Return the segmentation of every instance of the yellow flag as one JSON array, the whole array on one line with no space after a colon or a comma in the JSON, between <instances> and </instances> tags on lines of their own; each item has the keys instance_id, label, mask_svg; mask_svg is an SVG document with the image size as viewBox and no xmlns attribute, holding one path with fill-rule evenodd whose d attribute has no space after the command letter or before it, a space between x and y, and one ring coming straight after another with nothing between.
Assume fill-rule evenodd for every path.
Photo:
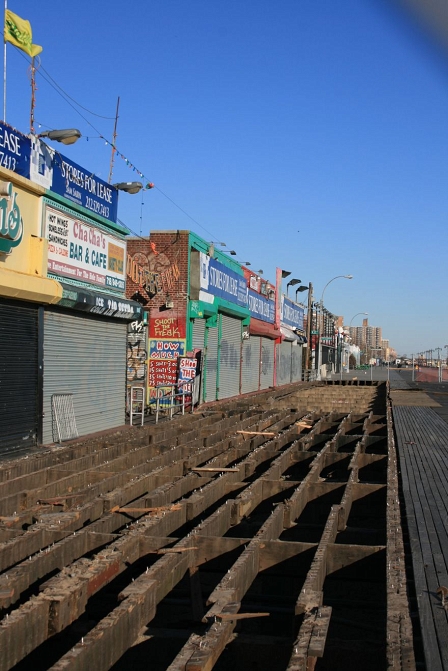
<instances>
[{"instance_id":1,"label":"yellow flag","mask_svg":"<svg viewBox=\"0 0 448 671\"><path fill-rule=\"evenodd\" d=\"M7 9L5 13L4 41L11 43L31 56L34 57L41 53L42 47L32 43L32 31L30 22L21 18L17 15Z\"/></svg>"}]
</instances>

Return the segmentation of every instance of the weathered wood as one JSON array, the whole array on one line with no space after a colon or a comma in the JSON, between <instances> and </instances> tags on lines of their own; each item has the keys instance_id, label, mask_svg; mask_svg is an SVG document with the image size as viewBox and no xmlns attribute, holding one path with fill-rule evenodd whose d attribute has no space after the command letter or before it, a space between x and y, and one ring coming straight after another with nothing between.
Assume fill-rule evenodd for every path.
<instances>
[{"instance_id":1,"label":"weathered wood","mask_svg":"<svg viewBox=\"0 0 448 671\"><path fill-rule=\"evenodd\" d=\"M259 431L249 431L239 430L235 433L246 435L250 435L271 436L275 436L276 434L275 432Z\"/></svg>"},{"instance_id":2,"label":"weathered wood","mask_svg":"<svg viewBox=\"0 0 448 671\"><path fill-rule=\"evenodd\" d=\"M234 614L221 612L223 613L217 613L216 616L218 620L227 621L241 620L248 619L264 617L270 616L270 613L266 612L244 613L236 613Z\"/></svg>"}]
</instances>

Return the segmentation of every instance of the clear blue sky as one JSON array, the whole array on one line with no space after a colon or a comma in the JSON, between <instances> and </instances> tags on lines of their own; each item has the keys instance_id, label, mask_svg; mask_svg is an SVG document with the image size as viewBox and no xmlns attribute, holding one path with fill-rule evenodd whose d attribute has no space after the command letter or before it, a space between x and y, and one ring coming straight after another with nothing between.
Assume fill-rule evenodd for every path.
<instances>
[{"instance_id":1,"label":"clear blue sky","mask_svg":"<svg viewBox=\"0 0 448 671\"><path fill-rule=\"evenodd\" d=\"M293 272L291 276L313 284L317 301L327 281L336 275L353 274L353 281L338 279L325 290L325 307L349 321L357 312L368 312L370 325L379 326L397 352L410 354L448 344L447 274L448 158L448 57L382 0L135 0L131 3L98 0L69 3L47 0L40 4L26 0L9 0L8 8L31 22L34 42L43 46L35 107L36 130L77 126L84 138L62 152L107 181L111 150L99 136L112 139L116 100L120 96L117 148L156 188L142 195L120 195L119 218L133 231L147 235L150 229L191 229L208 240L223 241L255 270L263 269L265 277L274 281L276 265ZM7 45L7 122L24 132L29 132L30 91L27 56ZM115 161L113 181L140 179L119 156ZM67 101L56 91L50 77L74 100ZM77 106L74 101L103 118L97 117Z\"/></svg>"}]
</instances>

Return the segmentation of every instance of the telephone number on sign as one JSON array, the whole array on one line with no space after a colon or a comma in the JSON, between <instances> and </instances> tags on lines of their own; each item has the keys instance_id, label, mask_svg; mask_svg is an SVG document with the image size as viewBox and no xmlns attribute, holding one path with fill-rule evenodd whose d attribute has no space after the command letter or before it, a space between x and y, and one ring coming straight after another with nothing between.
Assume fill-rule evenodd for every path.
<instances>
[{"instance_id":1,"label":"telephone number on sign","mask_svg":"<svg viewBox=\"0 0 448 671\"><path fill-rule=\"evenodd\" d=\"M125 289L125 284L124 280L121 280L110 276L106 276L106 286L123 290Z\"/></svg>"},{"instance_id":2,"label":"telephone number on sign","mask_svg":"<svg viewBox=\"0 0 448 671\"><path fill-rule=\"evenodd\" d=\"M110 208L107 206L88 196L87 195L86 200L85 207L90 210L106 218L110 217L109 216Z\"/></svg>"},{"instance_id":3,"label":"telephone number on sign","mask_svg":"<svg viewBox=\"0 0 448 671\"><path fill-rule=\"evenodd\" d=\"M0 166L15 171L16 167L16 160L14 157L7 154L3 152L0 152Z\"/></svg>"}]
</instances>

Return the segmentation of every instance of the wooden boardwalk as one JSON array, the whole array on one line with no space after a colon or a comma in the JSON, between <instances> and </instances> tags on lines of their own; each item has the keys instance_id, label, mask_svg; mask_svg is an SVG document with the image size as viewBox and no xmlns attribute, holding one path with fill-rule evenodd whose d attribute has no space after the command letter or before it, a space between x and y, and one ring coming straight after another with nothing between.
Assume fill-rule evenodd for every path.
<instances>
[{"instance_id":1,"label":"wooden boardwalk","mask_svg":"<svg viewBox=\"0 0 448 671\"><path fill-rule=\"evenodd\" d=\"M407 521L423 647L427 671L448 671L448 613L437 590L441 586L448 587L448 425L432 407L413 407L406 404L399 405L399 398L393 398L393 414L401 474L406 517Z\"/></svg>"}]
</instances>

